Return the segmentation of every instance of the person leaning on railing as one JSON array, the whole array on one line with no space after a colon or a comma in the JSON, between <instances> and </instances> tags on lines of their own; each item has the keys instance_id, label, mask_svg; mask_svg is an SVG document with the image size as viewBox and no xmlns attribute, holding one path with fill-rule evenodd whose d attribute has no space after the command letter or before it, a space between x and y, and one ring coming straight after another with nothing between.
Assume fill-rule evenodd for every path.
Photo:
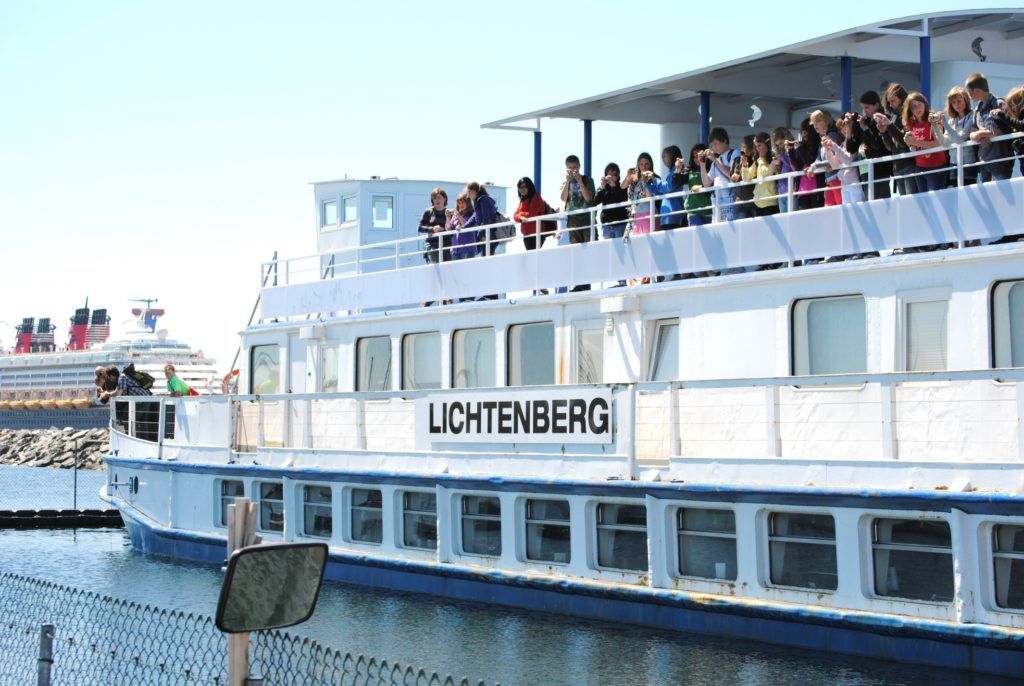
<instances>
[{"instance_id":1,"label":"person leaning on railing","mask_svg":"<svg viewBox=\"0 0 1024 686\"><path fill-rule=\"evenodd\" d=\"M858 120L861 137L860 155L864 158L870 160L889 156L889 152L884 143L875 115L880 113L882 109L881 99L875 90L868 90L862 94L859 100L862 114ZM890 179L893 169L892 161L873 163L874 190L872 198L877 199L889 198L891 194L890 189Z\"/></svg>"},{"instance_id":2,"label":"person leaning on railing","mask_svg":"<svg viewBox=\"0 0 1024 686\"><path fill-rule=\"evenodd\" d=\"M779 126L771 131L771 143L775 158L778 162L778 174L788 174L794 170L791 154L793 137L788 128ZM789 199L788 194L791 178L784 178L776 181L776 191L779 196L777 201L780 212L785 213L789 211Z\"/></svg>"},{"instance_id":3,"label":"person leaning on railing","mask_svg":"<svg viewBox=\"0 0 1024 686\"><path fill-rule=\"evenodd\" d=\"M629 233L636 235L642 235L650 233L652 229L652 223L656 218L651 216L650 203L644 200L655 195L654 182L660 178L653 172L653 159L649 153L642 152L638 157L635 167L628 170L626 177L622 180L620 185L626 190L629 201L633 203L630 207L630 222L627 229Z\"/></svg>"},{"instance_id":4,"label":"person leaning on railing","mask_svg":"<svg viewBox=\"0 0 1024 686\"><path fill-rule=\"evenodd\" d=\"M761 132L754 136L753 144L755 153L753 162L743 169L743 177L745 181L758 181L753 188L753 200L757 216L767 216L777 214L779 210L777 196L777 185L775 180L764 181L763 179L779 174L779 161L773 156L769 133Z\"/></svg>"},{"instance_id":5,"label":"person leaning on railing","mask_svg":"<svg viewBox=\"0 0 1024 686\"><path fill-rule=\"evenodd\" d=\"M715 127L709 133L709 148L701 152L701 162L708 161L708 165L701 164L702 176L702 186L714 189L714 204L718 209L718 220L723 221L730 221L735 218L734 195L734 190L730 186L739 158L739 152L730 147L728 133L723 127Z\"/></svg>"},{"instance_id":6,"label":"person leaning on railing","mask_svg":"<svg viewBox=\"0 0 1024 686\"><path fill-rule=\"evenodd\" d=\"M1024 133L1024 86L1017 86L1008 93L1005 99L1005 109L997 109L992 111L991 115L1003 130L1008 129L1013 133ZM1017 138L1011 142L1011 148L1018 159L1021 174L1024 175L1024 138Z\"/></svg>"},{"instance_id":7,"label":"person leaning on railing","mask_svg":"<svg viewBox=\"0 0 1024 686\"><path fill-rule=\"evenodd\" d=\"M447 193L440 187L433 189L430 194L431 206L424 211L417 230L426 236L426 249L424 253L424 258L427 263L432 264L447 260L450 256L442 252L442 247L446 249L450 247L450 237L436 235L444 231L448 216L446 211L448 199Z\"/></svg>"},{"instance_id":8,"label":"person leaning on railing","mask_svg":"<svg viewBox=\"0 0 1024 686\"><path fill-rule=\"evenodd\" d=\"M877 127L889 155L900 155L910 151L905 141L905 133L902 122L902 112L903 104L907 96L907 92L903 86L897 83L893 83L886 89L885 98L887 107L884 113L876 113L874 116ZM901 158L893 162L896 187L900 195L908 195L916 191L916 185L908 178L916 172L916 164L912 158Z\"/></svg>"},{"instance_id":9,"label":"person leaning on railing","mask_svg":"<svg viewBox=\"0 0 1024 686\"><path fill-rule=\"evenodd\" d=\"M538 248L543 244L542 221L529 221L532 217L537 217L552 213L552 210L537 191L533 182L529 177L522 177L517 183L517 192L519 199L519 204L513 215L513 219L521 224L520 232L521 232L526 250L533 250Z\"/></svg>"},{"instance_id":10,"label":"person leaning on railing","mask_svg":"<svg viewBox=\"0 0 1024 686\"><path fill-rule=\"evenodd\" d=\"M825 173L825 179L824 206L834 206L842 204L841 183L838 172L829 164L826 152L826 137L839 146L843 144L843 138L834 127L830 115L822 110L815 110L810 116L810 121L821 141L816 159L806 173Z\"/></svg>"},{"instance_id":11,"label":"person leaning on railing","mask_svg":"<svg viewBox=\"0 0 1024 686\"><path fill-rule=\"evenodd\" d=\"M755 169L754 134L744 136L741 142L739 159L735 167L731 178L733 183L741 184L734 188L734 198L735 202L734 219L750 218L756 216L756 207L753 201L754 195L754 187L752 183L743 183L752 179Z\"/></svg>"},{"instance_id":12,"label":"person leaning on railing","mask_svg":"<svg viewBox=\"0 0 1024 686\"><path fill-rule=\"evenodd\" d=\"M709 223L712 219L712 208L711 191L703 186L703 177L701 168L711 164L710 160L705 160L702 154L708 148L704 144L698 143L691 148L687 166L684 171L686 178L686 185L690 192L686 197L684 205L687 213L687 222L690 227L698 227Z\"/></svg>"},{"instance_id":13,"label":"person leaning on railing","mask_svg":"<svg viewBox=\"0 0 1024 686\"><path fill-rule=\"evenodd\" d=\"M856 115L852 113L847 113L836 122L837 131L842 138L841 142L837 143L830 137L822 137L822 144L829 164L834 168L838 169L837 176L840 185L841 203L846 204L863 201L864 194L860 181L859 169L854 164L860 160L859 145L854 133Z\"/></svg>"},{"instance_id":14,"label":"person leaning on railing","mask_svg":"<svg viewBox=\"0 0 1024 686\"><path fill-rule=\"evenodd\" d=\"M571 212L590 208L593 204L595 193L594 180L580 172L580 159L575 155L569 155L565 161L566 168L565 179L561 188L560 195L564 212ZM590 213L581 212L576 214L569 214L566 220L569 243L576 244L587 242L591 240Z\"/></svg>"},{"instance_id":15,"label":"person leaning on railing","mask_svg":"<svg viewBox=\"0 0 1024 686\"><path fill-rule=\"evenodd\" d=\"M967 91L960 85L951 89L946 97L945 117L938 113L937 121L933 120L932 133L945 147L962 146L950 152L953 166L956 166L958 156L962 159L964 179L965 184L974 184L977 179L977 147L970 144L970 137L974 129L974 116Z\"/></svg>"},{"instance_id":16,"label":"person leaning on railing","mask_svg":"<svg viewBox=\"0 0 1024 686\"><path fill-rule=\"evenodd\" d=\"M612 162L606 165L595 198L594 206L613 205L627 202L628 198L627 192L620 184L621 170L616 163ZM602 236L606 239L622 238L629 218L629 211L627 206L602 209L600 213L600 221L602 225Z\"/></svg>"},{"instance_id":17,"label":"person leaning on railing","mask_svg":"<svg viewBox=\"0 0 1024 686\"><path fill-rule=\"evenodd\" d=\"M670 145L663 150L661 156L662 161L667 170L665 178L654 181L654 191L656 195L665 195L682 190L686 179L683 172L685 164L682 158L682 152L678 146ZM684 200L682 196L673 196L662 201L656 230L660 231L680 228L687 225L687 216L684 209Z\"/></svg>"},{"instance_id":18,"label":"person leaning on railing","mask_svg":"<svg viewBox=\"0 0 1024 686\"><path fill-rule=\"evenodd\" d=\"M993 111L1005 111L1005 102L990 93L987 79L982 73L974 73L967 78L965 88L972 102L976 103L974 125L975 129L971 134L971 140L979 144L978 157L981 164L978 169L978 182L1009 179L1012 174L1013 161L1009 158L1011 154L1011 148L1007 141L991 141L993 137L1011 133L1010 127L1002 120L992 115Z\"/></svg>"},{"instance_id":19,"label":"person leaning on railing","mask_svg":"<svg viewBox=\"0 0 1024 686\"><path fill-rule=\"evenodd\" d=\"M816 161L821 141L820 137L811 124L809 117L800 122L800 142L789 141L785 144L790 153L790 157L794 171L806 171ZM796 200L797 208L802 210L822 207L824 200L819 190L823 180L818 174L810 173L804 173L799 178Z\"/></svg>"},{"instance_id":20,"label":"person leaning on railing","mask_svg":"<svg viewBox=\"0 0 1024 686\"><path fill-rule=\"evenodd\" d=\"M905 132L904 136L905 142L911 150L919 150L942 147L941 143L934 134L933 125L941 126L941 116L932 117L927 99L918 91L909 94L905 101L901 117ZM918 174L910 178L918 193L941 190L948 186L948 173L946 169L948 158L944 150L913 157Z\"/></svg>"}]
</instances>

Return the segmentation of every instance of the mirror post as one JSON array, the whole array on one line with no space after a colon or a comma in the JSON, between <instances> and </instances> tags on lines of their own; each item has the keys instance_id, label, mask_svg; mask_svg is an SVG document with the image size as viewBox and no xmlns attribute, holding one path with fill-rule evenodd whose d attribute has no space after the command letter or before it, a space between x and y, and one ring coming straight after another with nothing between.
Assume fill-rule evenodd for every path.
<instances>
[{"instance_id":1,"label":"mirror post","mask_svg":"<svg viewBox=\"0 0 1024 686\"><path fill-rule=\"evenodd\" d=\"M246 498L237 498L227 509L227 554L228 558L236 550L260 542L255 533L257 506ZM248 682L248 655L249 633L228 634L228 686L245 686Z\"/></svg>"}]
</instances>

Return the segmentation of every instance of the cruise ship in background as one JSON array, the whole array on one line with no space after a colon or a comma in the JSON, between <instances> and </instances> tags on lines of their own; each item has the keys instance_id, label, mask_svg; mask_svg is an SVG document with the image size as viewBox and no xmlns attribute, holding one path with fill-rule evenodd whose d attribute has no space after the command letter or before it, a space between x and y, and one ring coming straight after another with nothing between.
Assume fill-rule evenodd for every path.
<instances>
[{"instance_id":1,"label":"cruise ship in background","mask_svg":"<svg viewBox=\"0 0 1024 686\"><path fill-rule=\"evenodd\" d=\"M15 347L0 354L0 428L37 428L44 424L80 426L82 417L74 417L69 412L89 410L96 406L95 367L115 364L120 370L130 363L157 378L154 393L165 393L163 367L173 363L181 379L201 394L220 393L220 381L214 360L184 343L169 337L167 330L157 328L158 321L166 311L152 307L155 299L143 299L144 306L133 308L123 333L112 338L108 309L77 308L71 320L65 344L57 344L57 328L49 318L24 318L16 328ZM104 413L100 412L94 421L85 420L86 425L105 425ZM51 417L38 411L56 413Z\"/></svg>"}]
</instances>

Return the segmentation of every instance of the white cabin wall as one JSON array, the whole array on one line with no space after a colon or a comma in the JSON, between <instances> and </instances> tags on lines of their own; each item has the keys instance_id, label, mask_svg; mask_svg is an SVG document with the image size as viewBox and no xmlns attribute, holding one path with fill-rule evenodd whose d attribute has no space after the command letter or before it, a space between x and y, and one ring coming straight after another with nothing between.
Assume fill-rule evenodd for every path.
<instances>
[{"instance_id":1,"label":"white cabin wall","mask_svg":"<svg viewBox=\"0 0 1024 686\"><path fill-rule=\"evenodd\" d=\"M929 102L932 108L939 110L944 109L946 95L953 86L963 87L968 76L976 72L984 73L989 82L990 91L998 97L1002 98L1014 87L1020 84L1024 77L1020 66L989 61L983 63L976 61L952 61L932 62L932 87ZM1000 37L984 43L981 50L985 53L994 52L1004 45L1012 46L1014 41L1005 41Z\"/></svg>"}]
</instances>

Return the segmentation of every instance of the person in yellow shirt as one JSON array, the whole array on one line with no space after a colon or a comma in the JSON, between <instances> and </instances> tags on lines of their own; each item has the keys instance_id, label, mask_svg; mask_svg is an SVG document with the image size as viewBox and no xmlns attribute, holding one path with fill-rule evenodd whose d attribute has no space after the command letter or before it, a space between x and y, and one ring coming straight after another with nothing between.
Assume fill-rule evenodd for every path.
<instances>
[{"instance_id":1,"label":"person in yellow shirt","mask_svg":"<svg viewBox=\"0 0 1024 686\"><path fill-rule=\"evenodd\" d=\"M765 132L760 132L754 138L754 153L752 162L748 165L741 167L743 180L751 182L762 180L754 185L753 194L753 201L757 217L777 214L779 210L777 195L777 185L775 180L762 181L778 174L779 165L778 160L774 158L769 134Z\"/></svg>"}]
</instances>

